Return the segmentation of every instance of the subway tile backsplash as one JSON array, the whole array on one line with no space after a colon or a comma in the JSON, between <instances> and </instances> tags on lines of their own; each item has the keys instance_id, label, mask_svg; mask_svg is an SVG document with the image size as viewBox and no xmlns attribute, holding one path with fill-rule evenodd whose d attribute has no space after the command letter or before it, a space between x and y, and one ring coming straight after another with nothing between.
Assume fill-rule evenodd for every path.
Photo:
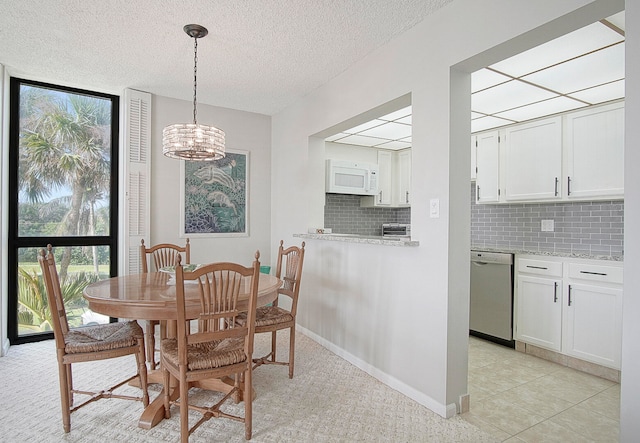
<instances>
[{"instance_id":1,"label":"subway tile backsplash","mask_svg":"<svg viewBox=\"0 0 640 443\"><path fill-rule=\"evenodd\" d=\"M381 235L381 227L383 223L410 223L410 208L392 208L376 207L372 208L360 207L360 196L355 195L335 194L326 193L325 198L324 227L331 228L334 233L341 233L373 236L377 236Z\"/></svg>"},{"instance_id":2,"label":"subway tile backsplash","mask_svg":"<svg viewBox=\"0 0 640 443\"><path fill-rule=\"evenodd\" d=\"M493 204L475 204L475 187L472 183L471 190L471 245L475 248L504 248L512 250L525 250L533 252L550 252L586 254L596 256L623 257L624 219L624 200L610 201L551 203ZM541 220L554 220L554 232L541 232Z\"/></svg>"}]
</instances>

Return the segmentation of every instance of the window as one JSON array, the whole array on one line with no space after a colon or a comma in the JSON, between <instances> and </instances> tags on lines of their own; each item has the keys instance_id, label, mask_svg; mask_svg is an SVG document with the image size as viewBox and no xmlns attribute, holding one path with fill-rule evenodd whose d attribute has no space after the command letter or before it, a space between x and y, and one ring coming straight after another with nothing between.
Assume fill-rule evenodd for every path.
<instances>
[{"instance_id":1,"label":"window","mask_svg":"<svg viewBox=\"0 0 640 443\"><path fill-rule=\"evenodd\" d=\"M11 77L10 86L9 219L9 238L8 269L9 303L8 335L12 345L54 337L48 321L50 314L37 257L37 252L48 244L53 245L71 327L94 323L108 322L109 318L90 312L81 292L88 283L115 275L117 268L117 227L119 98L115 96L19 79Z\"/></svg>"}]
</instances>

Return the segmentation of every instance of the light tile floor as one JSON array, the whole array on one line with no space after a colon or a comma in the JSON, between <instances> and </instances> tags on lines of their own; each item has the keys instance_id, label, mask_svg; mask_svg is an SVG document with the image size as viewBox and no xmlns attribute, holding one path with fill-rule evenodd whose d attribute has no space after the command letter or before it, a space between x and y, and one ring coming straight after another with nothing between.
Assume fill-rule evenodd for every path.
<instances>
[{"instance_id":1,"label":"light tile floor","mask_svg":"<svg viewBox=\"0 0 640 443\"><path fill-rule=\"evenodd\" d=\"M532 442L618 442L620 390L619 384L569 368L474 337L469 338L469 377L470 411L460 416L466 420L494 436L499 440L511 443Z\"/></svg>"}]
</instances>

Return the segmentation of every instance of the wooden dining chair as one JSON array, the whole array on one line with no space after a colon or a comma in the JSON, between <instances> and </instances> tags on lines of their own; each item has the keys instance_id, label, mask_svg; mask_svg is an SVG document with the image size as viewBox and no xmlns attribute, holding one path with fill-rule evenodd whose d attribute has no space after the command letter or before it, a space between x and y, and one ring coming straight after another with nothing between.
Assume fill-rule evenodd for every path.
<instances>
[{"instance_id":1,"label":"wooden dining chair","mask_svg":"<svg viewBox=\"0 0 640 443\"><path fill-rule=\"evenodd\" d=\"M158 244L147 248L144 243L144 239L141 240L140 252L141 272L146 273L159 270L168 266L174 266L179 253L184 253L184 264L190 264L190 242L188 237L184 247L178 245L167 243ZM147 320L145 338L147 349L147 360L152 371L156 368L156 364L155 353L156 349L155 340L155 334L156 326L161 323L156 320ZM161 325L160 337L167 336Z\"/></svg>"},{"instance_id":2,"label":"wooden dining chair","mask_svg":"<svg viewBox=\"0 0 640 443\"><path fill-rule=\"evenodd\" d=\"M190 434L203 423L213 417L224 417L245 423L245 439L252 439L252 357L254 341L255 315L259 280L260 255L257 251L253 265L249 267L227 262L207 264L191 272L184 272L180 259L175 269L177 317L176 338L162 338L161 343L161 367L163 371L165 417L170 418L170 406L174 404L180 407L181 442L187 442ZM188 395L190 383L200 380L233 376L234 385L224 397L212 406L190 405ZM197 318L200 328L190 333L190 320L186 315L184 284L197 284L199 288L199 304L201 311ZM231 397L237 402L244 399L244 418L222 411L222 406ZM170 392L172 384L170 375L179 380L179 399L172 402ZM188 419L189 409L202 413L201 419L190 428ZM235 321L240 313L244 313L247 319L242 326ZM248 293L248 300L239 297L244 293Z\"/></svg>"},{"instance_id":3,"label":"wooden dining chair","mask_svg":"<svg viewBox=\"0 0 640 443\"><path fill-rule=\"evenodd\" d=\"M80 408L101 398L114 398L141 401L145 408L150 403L147 388L147 371L145 361L144 332L136 321L121 322L82 327L70 329L68 324L61 286L51 245L48 245L46 256L44 249L39 252L38 259L42 271L51 317L51 321L56 345L63 424L65 433L70 432L70 414ZM114 358L132 354L136 356L137 373L107 389L95 392L74 389L72 378L72 364L76 363ZM115 394L114 390L137 378L143 393L141 397ZM91 396L80 404L74 405L74 394L81 394Z\"/></svg>"},{"instance_id":4,"label":"wooden dining chair","mask_svg":"<svg viewBox=\"0 0 640 443\"><path fill-rule=\"evenodd\" d=\"M275 276L283 281L282 287L278 290L278 294L288 298L291 304L289 309L280 306L278 298L269 306L257 307L255 333L271 333L271 351L263 357L253 359L255 368L263 364L285 365L289 367L289 379L294 376L295 335L296 316L305 249L305 241L300 247L292 246L285 249L281 239L278 253L278 257ZM288 361L276 361L276 347L277 331L289 328L289 356ZM242 315L239 320L242 324L245 319Z\"/></svg>"}]
</instances>

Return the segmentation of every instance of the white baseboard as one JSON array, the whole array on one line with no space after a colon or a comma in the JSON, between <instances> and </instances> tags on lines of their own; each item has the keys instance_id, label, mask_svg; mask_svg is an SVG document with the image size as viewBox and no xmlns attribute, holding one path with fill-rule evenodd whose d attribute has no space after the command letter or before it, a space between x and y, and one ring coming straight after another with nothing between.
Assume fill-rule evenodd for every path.
<instances>
[{"instance_id":1,"label":"white baseboard","mask_svg":"<svg viewBox=\"0 0 640 443\"><path fill-rule=\"evenodd\" d=\"M429 396L409 386L395 378L353 355L311 331L296 324L296 330L307 336L332 352L375 378L386 385L410 398L441 416L445 418L450 418L456 415L457 407L455 403L448 405L441 404Z\"/></svg>"},{"instance_id":2,"label":"white baseboard","mask_svg":"<svg viewBox=\"0 0 640 443\"><path fill-rule=\"evenodd\" d=\"M10 347L10 343L8 339L5 339L2 343L2 345L0 351L0 356L6 356L8 353Z\"/></svg>"}]
</instances>

